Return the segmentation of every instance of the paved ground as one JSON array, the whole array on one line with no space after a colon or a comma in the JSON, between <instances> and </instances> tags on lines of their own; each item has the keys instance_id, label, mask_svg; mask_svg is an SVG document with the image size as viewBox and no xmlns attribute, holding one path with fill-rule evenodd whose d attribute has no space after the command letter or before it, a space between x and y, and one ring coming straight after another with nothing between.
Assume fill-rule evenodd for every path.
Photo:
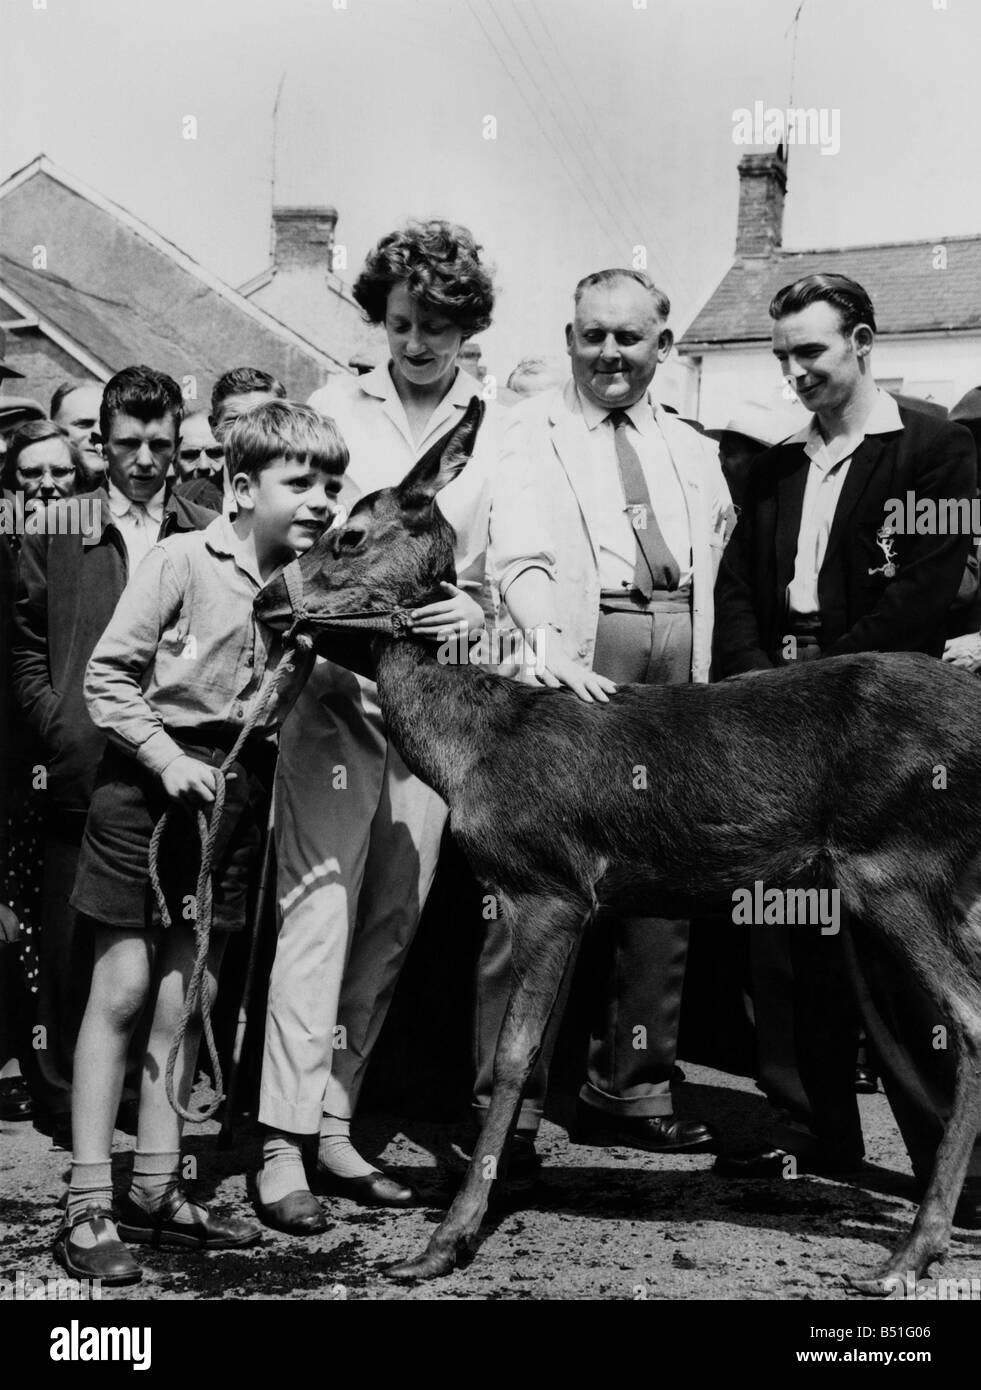
<instances>
[{"instance_id":1,"label":"paved ground","mask_svg":"<svg viewBox=\"0 0 981 1390\"><path fill-rule=\"evenodd\" d=\"M546 1124L540 1145L547 1166L536 1189L506 1203L491 1223L474 1263L443 1280L411 1288L393 1284L382 1273L387 1264L421 1249L452 1190L451 1144L459 1128L375 1118L362 1133L368 1150L419 1187L424 1205L404 1212L365 1210L344 1199L329 1202L330 1229L318 1238L302 1242L270 1231L252 1251L194 1255L145 1252L145 1280L133 1288L104 1294L118 1299L262 1299L529 1300L636 1299L841 1300L849 1298L842 1271L870 1271L909 1223L914 1209L905 1195L908 1167L883 1095L861 1098L869 1164L864 1188L810 1177L767 1183L730 1183L712 1176L712 1157L669 1158L574 1146L558 1126ZM58 1273L49 1253L69 1156L28 1125L0 1125L0 1279ZM190 1129L185 1150L198 1161L198 1192L241 1214L250 1213L250 1178L258 1151L257 1132L246 1123L227 1152L216 1150L214 1123ZM688 1083L679 1089L679 1110L713 1119L731 1143L756 1136L766 1108L750 1082L686 1064ZM981 1277L981 1232L957 1235L942 1274L958 1278ZM132 1138L117 1132L119 1180L122 1185Z\"/></svg>"}]
</instances>

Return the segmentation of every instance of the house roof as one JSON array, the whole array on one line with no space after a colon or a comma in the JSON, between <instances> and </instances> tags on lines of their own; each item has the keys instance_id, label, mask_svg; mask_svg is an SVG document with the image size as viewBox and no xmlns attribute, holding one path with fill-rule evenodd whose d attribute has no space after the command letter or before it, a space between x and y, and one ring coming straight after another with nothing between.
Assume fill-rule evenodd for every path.
<instances>
[{"instance_id":1,"label":"house roof","mask_svg":"<svg viewBox=\"0 0 981 1390\"><path fill-rule=\"evenodd\" d=\"M79 356L103 379L132 362L147 362L177 378L196 376L199 396L207 395L215 379L231 366L247 364L263 368L282 380L292 395L303 400L331 373L347 365L318 348L215 276L124 209L85 187L42 155L0 185L0 296L40 320L40 327L79 349ZM43 242L46 266L36 268L36 247Z\"/></svg>"},{"instance_id":2,"label":"house roof","mask_svg":"<svg viewBox=\"0 0 981 1390\"><path fill-rule=\"evenodd\" d=\"M875 307L879 335L970 331L981 329L981 236L868 245L826 250L781 251L765 256L736 260L679 342L681 351L739 343L770 342L772 324L767 307L776 291L799 278L812 273L839 273L855 279L868 291ZM946 253L946 269L936 268L937 252L942 245Z\"/></svg>"}]
</instances>

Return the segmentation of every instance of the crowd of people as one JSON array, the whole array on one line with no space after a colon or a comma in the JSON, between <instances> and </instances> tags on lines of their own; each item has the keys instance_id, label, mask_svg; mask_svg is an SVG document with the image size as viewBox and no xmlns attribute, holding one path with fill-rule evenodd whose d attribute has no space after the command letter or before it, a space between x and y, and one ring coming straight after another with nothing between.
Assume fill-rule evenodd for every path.
<instances>
[{"instance_id":1,"label":"crowd of people","mask_svg":"<svg viewBox=\"0 0 981 1390\"><path fill-rule=\"evenodd\" d=\"M353 554L359 534L346 518L359 497L398 484L480 394L487 404L473 459L438 495L455 535L456 580L410 615L419 641L513 627L535 648L512 676L589 701L617 700L617 685L706 682L857 651L920 651L971 670L981 667L976 539L970 534L905 534L885 524L890 498L975 499L979 480L972 429L879 389L874 378L875 310L863 287L841 275L812 275L780 290L770 306L776 364L811 415L803 429L779 441L742 429L709 432L658 403L651 384L673 346L668 297L640 270L604 269L579 280L566 336L569 375L542 358L520 362L498 400L465 365L469 344L491 324L495 291L480 249L466 228L438 220L409 224L377 242L353 287L367 320L384 328L390 355L372 371L334 377L303 406L261 366L232 367L215 383L209 410L188 411L176 382L151 366L127 366L103 386L68 383L53 395L49 419L23 423L6 439L2 489L25 523L0 537L0 728L4 733L0 850L0 1119L33 1121L73 1154L55 1255L71 1275L127 1285L142 1275L133 1244L225 1249L257 1242L264 1224L303 1239L326 1229L325 1193L390 1207L413 1204L413 1188L361 1156L350 1135L362 1085L437 868L448 808L408 769L388 733L371 676L291 648L253 617L253 599L270 577L332 527ZM611 918L571 1137L578 1143L682 1154L718 1151L717 1171L736 1179L859 1172L864 1150L855 1088L862 1036L871 1049L919 1183L927 1176L952 1098L953 1058L935 1046L927 999L864 941L860 921L834 937L813 926L748 928L758 1079L773 1108L773 1128L752 1150L728 1151L710 1122L676 1114L677 1046L691 922L652 902L643 916ZM179 1147L201 1039L201 1004L184 1015L196 947L199 811L217 805L204 1001L214 998L226 943L245 928L268 821L273 828L278 933L269 983L258 1102L263 1145L254 1221L220 1215L184 1191ZM506 926L484 921L474 1000L472 1140L487 1110L512 964ZM511 1175L533 1176L556 1030L553 1022L524 1093L511 1152ZM137 1132L130 1187L113 1200L112 1133L128 1106ZM956 1208L959 1225L981 1228L981 1146ZM72 498L91 502L88 527L68 525Z\"/></svg>"}]
</instances>

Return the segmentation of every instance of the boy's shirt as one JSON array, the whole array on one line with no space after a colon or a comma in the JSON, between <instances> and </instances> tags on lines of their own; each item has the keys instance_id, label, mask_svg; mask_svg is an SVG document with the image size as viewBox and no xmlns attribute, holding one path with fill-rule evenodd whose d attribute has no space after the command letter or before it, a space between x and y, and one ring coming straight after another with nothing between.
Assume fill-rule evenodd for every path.
<instances>
[{"instance_id":1,"label":"boy's shirt","mask_svg":"<svg viewBox=\"0 0 981 1390\"><path fill-rule=\"evenodd\" d=\"M171 733L192 742L196 731L222 729L233 735L246 723L260 689L265 695L285 656L283 637L255 621L252 604L264 583L228 519L221 516L202 531L169 538L154 545L129 582L87 666L84 691L91 719L112 741L157 775L184 752ZM270 736L280 725L308 675L314 657L297 653L294 672L283 676L282 686L253 732Z\"/></svg>"}]
</instances>

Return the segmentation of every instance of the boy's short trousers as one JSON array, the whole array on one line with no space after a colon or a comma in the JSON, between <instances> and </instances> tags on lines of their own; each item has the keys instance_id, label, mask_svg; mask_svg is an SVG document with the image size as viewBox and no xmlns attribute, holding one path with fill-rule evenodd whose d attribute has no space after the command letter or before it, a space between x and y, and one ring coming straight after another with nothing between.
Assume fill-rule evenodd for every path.
<instances>
[{"instance_id":1,"label":"boy's short trousers","mask_svg":"<svg viewBox=\"0 0 981 1390\"><path fill-rule=\"evenodd\" d=\"M195 897L200 860L200 839L195 811L168 799L159 777L142 767L135 759L110 745L103 756L87 818L71 904L78 913L114 928L146 930L161 926L161 918L149 877L149 846L154 827L169 805L174 809L160 845L159 874L172 923L194 927L194 917L187 904ZM231 932L245 928L251 873L258 860L275 752L267 743L250 748L249 743L226 773L226 798L220 831L215 844L212 871L213 896L212 931ZM225 749L180 743L186 754L217 767L224 761Z\"/></svg>"}]
</instances>

